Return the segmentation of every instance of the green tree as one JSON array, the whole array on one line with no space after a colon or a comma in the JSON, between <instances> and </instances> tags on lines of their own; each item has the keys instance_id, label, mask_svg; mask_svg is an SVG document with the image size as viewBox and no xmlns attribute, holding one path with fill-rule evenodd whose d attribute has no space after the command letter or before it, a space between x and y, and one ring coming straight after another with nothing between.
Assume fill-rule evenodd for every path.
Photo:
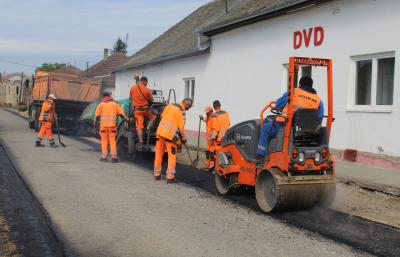
<instances>
[{"instance_id":1,"label":"green tree","mask_svg":"<svg viewBox=\"0 0 400 257\"><path fill-rule=\"evenodd\" d=\"M44 63L39 67L37 67L37 70L50 72L56 70L66 67L66 64L64 63Z\"/></svg>"},{"instance_id":2,"label":"green tree","mask_svg":"<svg viewBox=\"0 0 400 257\"><path fill-rule=\"evenodd\" d=\"M124 42L120 39L122 38L118 38L118 39L114 44L113 48L112 53L116 53L119 52L125 54L127 54L127 49L128 45Z\"/></svg>"}]
</instances>

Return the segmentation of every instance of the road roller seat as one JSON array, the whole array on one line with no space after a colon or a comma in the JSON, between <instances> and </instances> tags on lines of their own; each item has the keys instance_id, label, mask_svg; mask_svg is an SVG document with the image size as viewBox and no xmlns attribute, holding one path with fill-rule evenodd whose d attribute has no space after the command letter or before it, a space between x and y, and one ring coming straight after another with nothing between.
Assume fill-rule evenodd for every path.
<instances>
[{"instance_id":1,"label":"road roller seat","mask_svg":"<svg viewBox=\"0 0 400 257\"><path fill-rule=\"evenodd\" d=\"M317 110L311 109L300 109L295 112L293 116L292 127L292 136L291 140L294 146L310 147L315 146L319 146L322 144L327 144L327 132L326 127L322 127L319 118Z\"/></svg>"}]
</instances>

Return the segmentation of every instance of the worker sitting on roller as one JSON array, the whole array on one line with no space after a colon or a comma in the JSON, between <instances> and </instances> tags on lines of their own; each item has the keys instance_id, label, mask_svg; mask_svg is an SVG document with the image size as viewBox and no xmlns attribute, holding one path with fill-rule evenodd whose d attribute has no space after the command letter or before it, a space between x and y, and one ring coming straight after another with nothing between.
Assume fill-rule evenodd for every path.
<instances>
[{"instance_id":1,"label":"worker sitting on roller","mask_svg":"<svg viewBox=\"0 0 400 257\"><path fill-rule=\"evenodd\" d=\"M94 123L93 125L95 128L96 124L97 117L100 117L100 128L101 144L102 154L99 161L107 161L108 153L108 144L110 144L110 153L113 163L118 162L117 155L116 139L117 133L117 116L123 116L124 120L128 120L128 118L125 114L120 105L114 101L110 93L106 92L103 95L103 99L97 107L95 112Z\"/></svg>"},{"instance_id":2,"label":"worker sitting on roller","mask_svg":"<svg viewBox=\"0 0 400 257\"><path fill-rule=\"evenodd\" d=\"M156 180L161 179L162 163L164 153L166 148L168 155L168 166L166 174L167 176L167 183L171 183L175 182L176 165L178 146L187 142L185 135L184 128L186 119L185 116L185 111L191 108L193 103L193 100L189 98L185 98L180 104L170 104L166 106L161 115L161 120L156 132L157 139L155 152L154 171L154 176Z\"/></svg>"},{"instance_id":3,"label":"worker sitting on roller","mask_svg":"<svg viewBox=\"0 0 400 257\"><path fill-rule=\"evenodd\" d=\"M203 115L199 115L201 121L205 122L206 124L206 138L207 146L206 155L207 163L205 169L209 169L209 170L213 169L215 164L214 151L214 146L212 142L212 125L213 119L212 114L213 116L213 111L212 107L208 106L204 109L204 111L206 115L205 118Z\"/></svg>"},{"instance_id":4,"label":"worker sitting on roller","mask_svg":"<svg viewBox=\"0 0 400 257\"><path fill-rule=\"evenodd\" d=\"M56 97L54 94L50 94L45 102L42 104L41 111L39 118L40 123L41 121L41 125L37 138L35 147L43 147L45 146L41 143L45 135L47 135L51 147L58 147L55 143L52 131L52 125L53 121L57 122L57 118L55 110L55 103Z\"/></svg>"},{"instance_id":5,"label":"worker sitting on roller","mask_svg":"<svg viewBox=\"0 0 400 257\"><path fill-rule=\"evenodd\" d=\"M146 117L148 120L147 130L151 129L152 126L156 117L150 110L150 106L153 99L151 90L147 87L148 79L145 77L141 77L140 82L132 87L130 91L130 96L132 103L133 108L133 112L136 122L136 128L139 142L138 146L139 150L143 148L143 135L144 123Z\"/></svg>"},{"instance_id":6,"label":"worker sitting on roller","mask_svg":"<svg viewBox=\"0 0 400 257\"><path fill-rule=\"evenodd\" d=\"M211 133L212 131L212 137L211 135L212 143L214 146L214 151L218 151L219 148L223 137L230 126L230 119L229 114L225 111L221 110L221 104L219 100L214 100L213 105L215 111L212 116L213 119Z\"/></svg>"},{"instance_id":7,"label":"worker sitting on roller","mask_svg":"<svg viewBox=\"0 0 400 257\"><path fill-rule=\"evenodd\" d=\"M257 158L259 162L263 162L264 158L267 153L268 144L269 140L275 136L278 132L280 128L285 126L285 118L287 117L287 113L288 93L286 92L276 101L275 108L282 110L282 117L278 116L275 120L267 119L263 126L260 136L258 145L257 154ZM318 111L320 121L321 123L324 116L324 107L323 103L313 88L313 79L307 76L305 76L300 79L299 83L299 87L294 89L293 104L294 112L298 109L314 109Z\"/></svg>"}]
</instances>

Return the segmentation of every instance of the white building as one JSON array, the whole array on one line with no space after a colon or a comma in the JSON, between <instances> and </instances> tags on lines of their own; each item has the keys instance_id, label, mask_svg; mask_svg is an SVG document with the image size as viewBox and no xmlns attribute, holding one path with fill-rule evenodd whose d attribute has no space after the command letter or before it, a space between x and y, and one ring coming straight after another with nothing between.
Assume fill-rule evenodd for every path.
<instances>
[{"instance_id":1,"label":"white building","mask_svg":"<svg viewBox=\"0 0 400 257\"><path fill-rule=\"evenodd\" d=\"M330 1L282 0L228 0L228 13L225 12L225 0L218 0L201 7L130 58L128 62L116 71L116 98L128 97L129 86L133 84L133 75L138 72L148 77L151 84L167 93L169 88L174 88L180 98L187 96L194 96L195 104L188 114L187 129L196 130L198 123L198 114L215 99L221 100L224 109L230 113L233 124L249 119L258 117L260 109L268 102L277 98L285 91L287 81L287 64L289 56L301 56L327 58L333 59L334 105L334 115L336 119L334 123L331 145L337 149L355 149L359 151L400 156L399 138L397 134L400 130L400 79L398 70L400 47L400 37L396 28L400 27L400 0L334 0ZM299 72L312 75L315 87L319 94L325 96L326 75L322 70L304 66Z\"/></svg>"}]
</instances>

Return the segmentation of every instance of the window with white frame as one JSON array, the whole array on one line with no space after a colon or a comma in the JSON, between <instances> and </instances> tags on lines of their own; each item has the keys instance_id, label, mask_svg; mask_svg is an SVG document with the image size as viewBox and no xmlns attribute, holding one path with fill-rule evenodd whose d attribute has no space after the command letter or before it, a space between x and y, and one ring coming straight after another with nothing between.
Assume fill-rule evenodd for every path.
<instances>
[{"instance_id":1,"label":"window with white frame","mask_svg":"<svg viewBox=\"0 0 400 257\"><path fill-rule=\"evenodd\" d=\"M193 78L187 78L185 79L184 80L184 97L186 98L190 98L194 100L195 86L195 79Z\"/></svg>"},{"instance_id":2,"label":"window with white frame","mask_svg":"<svg viewBox=\"0 0 400 257\"><path fill-rule=\"evenodd\" d=\"M353 57L354 65L354 96L352 102L355 107L366 107L378 109L382 107L389 107L393 105L394 78L395 66L395 61L394 52L370 55L358 57Z\"/></svg>"}]
</instances>

